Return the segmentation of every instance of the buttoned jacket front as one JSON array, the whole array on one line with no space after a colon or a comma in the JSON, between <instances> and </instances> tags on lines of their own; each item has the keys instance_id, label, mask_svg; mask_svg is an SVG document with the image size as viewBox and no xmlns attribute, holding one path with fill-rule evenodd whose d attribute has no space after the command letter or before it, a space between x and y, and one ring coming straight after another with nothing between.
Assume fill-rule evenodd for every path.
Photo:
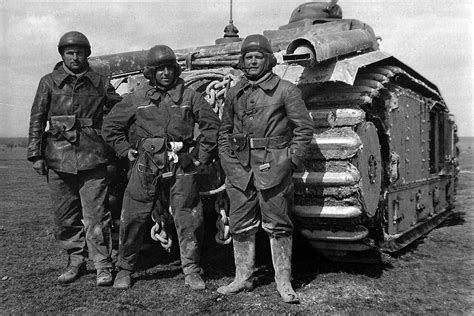
<instances>
[{"instance_id":1,"label":"buttoned jacket front","mask_svg":"<svg viewBox=\"0 0 474 316\"><path fill-rule=\"evenodd\" d=\"M166 138L168 142L183 142L186 149L194 145L195 127L197 122L201 136L198 154L198 160L206 164L211 158L211 151L217 147L217 135L220 122L217 115L201 95L194 90L185 86L184 82L180 77L176 84L167 90L162 90L145 83L139 88L126 96L122 102L118 103L106 117L103 128L103 134L106 142L112 146L118 156L125 157L129 149L136 148L140 140L147 138L158 137Z\"/></svg>"},{"instance_id":2,"label":"buttoned jacket front","mask_svg":"<svg viewBox=\"0 0 474 316\"><path fill-rule=\"evenodd\" d=\"M75 174L79 171L92 169L107 162L109 151L100 134L104 114L116 103L121 99L106 77L100 75L89 68L82 76L77 77L66 72L63 67L63 63L59 62L55 67L53 72L41 78L31 110L27 158L32 161L38 158L45 159L47 166L57 171ZM68 121L64 124L78 132L77 139L71 141L63 137L60 131L54 131L51 126L51 120L56 117L66 117ZM49 130L46 129L49 122Z\"/></svg>"},{"instance_id":3,"label":"buttoned jacket front","mask_svg":"<svg viewBox=\"0 0 474 316\"><path fill-rule=\"evenodd\" d=\"M267 189L277 185L286 177L290 176L294 165L301 165L313 136L312 121L307 110L299 89L293 84L280 78L271 72L268 78L257 84L253 84L244 78L229 90L225 103L219 136L219 152L222 165L228 180L235 186L243 190L246 188L253 175L255 186L259 189ZM236 134L244 134L251 138L268 138L281 137L288 140L288 145L282 148L250 149L250 164L246 166L239 162L229 144L229 138Z\"/></svg>"}]
</instances>

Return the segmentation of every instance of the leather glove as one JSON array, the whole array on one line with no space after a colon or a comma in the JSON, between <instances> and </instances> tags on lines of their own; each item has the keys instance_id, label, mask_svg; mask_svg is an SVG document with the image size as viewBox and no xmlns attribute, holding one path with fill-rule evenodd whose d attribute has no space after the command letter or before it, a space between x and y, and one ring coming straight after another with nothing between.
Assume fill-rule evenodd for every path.
<instances>
[{"instance_id":1,"label":"leather glove","mask_svg":"<svg viewBox=\"0 0 474 316\"><path fill-rule=\"evenodd\" d=\"M33 164L33 168L37 173L41 175L45 175L47 174L47 170L45 160L41 158L36 160L35 160Z\"/></svg>"},{"instance_id":2,"label":"leather glove","mask_svg":"<svg viewBox=\"0 0 474 316\"><path fill-rule=\"evenodd\" d=\"M303 161L296 156L293 155L291 158L291 162L293 167L293 171L299 171L304 169L304 165Z\"/></svg>"},{"instance_id":3,"label":"leather glove","mask_svg":"<svg viewBox=\"0 0 474 316\"><path fill-rule=\"evenodd\" d=\"M187 171L191 169L194 164L194 160L192 156L190 154L186 153L182 153L180 154L179 155L179 161L183 170Z\"/></svg>"}]
</instances>

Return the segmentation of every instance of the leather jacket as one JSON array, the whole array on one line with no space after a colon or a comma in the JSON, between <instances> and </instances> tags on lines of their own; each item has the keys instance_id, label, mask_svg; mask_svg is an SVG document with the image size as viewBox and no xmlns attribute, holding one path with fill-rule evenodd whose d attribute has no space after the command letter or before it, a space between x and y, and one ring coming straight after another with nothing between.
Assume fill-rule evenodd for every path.
<instances>
[{"instance_id":1,"label":"leather jacket","mask_svg":"<svg viewBox=\"0 0 474 316\"><path fill-rule=\"evenodd\" d=\"M281 183L284 178L289 177L295 167L301 168L308 148L313 137L313 122L307 110L300 91L294 84L282 79L273 73L269 73L269 76L256 83L252 83L245 77L229 90L225 103L219 136L219 152L221 164L226 174L227 180L233 185L244 191L253 175L256 189L269 189Z\"/></svg>"},{"instance_id":2,"label":"leather jacket","mask_svg":"<svg viewBox=\"0 0 474 316\"><path fill-rule=\"evenodd\" d=\"M108 112L121 98L105 76L100 75L89 68L84 74L78 77L66 72L61 61L55 67L52 73L46 75L41 78L31 110L27 159L33 161L44 158L49 169L76 175L78 171L92 169L107 162L110 151L101 137L101 129L104 113Z\"/></svg>"},{"instance_id":3,"label":"leather jacket","mask_svg":"<svg viewBox=\"0 0 474 316\"><path fill-rule=\"evenodd\" d=\"M167 90L158 89L152 86L148 82L144 83L136 90L129 94L119 103L115 106L105 119L102 131L104 139L115 151L117 156L126 157L128 150L132 148L137 149L140 142L145 139L157 137L165 138L167 142L182 142L184 146L183 151L194 146L195 125L198 124L200 135L199 147L197 151L197 159L202 163L210 162L217 146L217 136L220 123L219 118L202 96L194 90L185 86L182 79L178 78L176 83Z\"/></svg>"}]
</instances>

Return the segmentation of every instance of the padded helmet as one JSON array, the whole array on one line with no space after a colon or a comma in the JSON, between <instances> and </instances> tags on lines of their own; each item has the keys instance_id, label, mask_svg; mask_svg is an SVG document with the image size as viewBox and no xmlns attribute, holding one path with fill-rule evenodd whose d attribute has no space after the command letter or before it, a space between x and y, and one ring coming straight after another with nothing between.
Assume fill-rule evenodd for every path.
<instances>
[{"instance_id":1,"label":"padded helmet","mask_svg":"<svg viewBox=\"0 0 474 316\"><path fill-rule=\"evenodd\" d=\"M143 72L144 76L148 79L154 81L154 77L155 73L157 67L165 66L166 65L175 67L177 71L177 76L179 76L181 72L181 66L177 63L177 59L175 54L173 50L169 47L165 45L156 45L149 50L147 56L146 61L146 65Z\"/></svg>"},{"instance_id":2,"label":"padded helmet","mask_svg":"<svg viewBox=\"0 0 474 316\"><path fill-rule=\"evenodd\" d=\"M244 40L241 47L241 54L244 55L249 52L252 51L257 51L265 54L266 53L273 54L273 51L270 43L268 39L264 36L260 34L253 34L248 36L244 39Z\"/></svg>"},{"instance_id":3,"label":"padded helmet","mask_svg":"<svg viewBox=\"0 0 474 316\"><path fill-rule=\"evenodd\" d=\"M60 38L58 45L58 51L61 55L62 54L63 48L67 46L80 46L86 48L86 52L87 56L90 56L91 52L91 47L89 41L85 35L80 32L76 31L71 31L66 33Z\"/></svg>"},{"instance_id":4,"label":"padded helmet","mask_svg":"<svg viewBox=\"0 0 474 316\"><path fill-rule=\"evenodd\" d=\"M264 35L258 34L253 34L246 37L243 42L241 48L241 55L239 61L239 65L242 70L246 73L244 67L244 58L246 53L250 52L254 52L256 51L264 54L265 60L265 64L262 75L270 71L277 63L276 57L273 54L273 50L270 42Z\"/></svg>"}]
</instances>

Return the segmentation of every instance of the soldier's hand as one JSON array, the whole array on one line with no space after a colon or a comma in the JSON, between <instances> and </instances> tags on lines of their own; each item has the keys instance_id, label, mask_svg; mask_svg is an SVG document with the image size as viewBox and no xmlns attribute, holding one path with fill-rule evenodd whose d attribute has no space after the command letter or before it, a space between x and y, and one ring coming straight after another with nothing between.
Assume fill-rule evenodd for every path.
<instances>
[{"instance_id":1,"label":"soldier's hand","mask_svg":"<svg viewBox=\"0 0 474 316\"><path fill-rule=\"evenodd\" d=\"M129 149L127 153L127 157L131 162L136 160L138 156L138 151L134 149Z\"/></svg>"},{"instance_id":2,"label":"soldier's hand","mask_svg":"<svg viewBox=\"0 0 474 316\"><path fill-rule=\"evenodd\" d=\"M291 162L293 167L293 171L300 171L304 169L304 165L303 161L296 157L297 156L292 156L294 157L291 157Z\"/></svg>"},{"instance_id":3,"label":"soldier's hand","mask_svg":"<svg viewBox=\"0 0 474 316\"><path fill-rule=\"evenodd\" d=\"M44 159L39 159L33 162L33 168L38 174L42 175L46 175L47 173L46 164Z\"/></svg>"},{"instance_id":4,"label":"soldier's hand","mask_svg":"<svg viewBox=\"0 0 474 316\"><path fill-rule=\"evenodd\" d=\"M197 167L201 165L201 162L198 160L194 158L192 158L193 162L193 164Z\"/></svg>"}]
</instances>

